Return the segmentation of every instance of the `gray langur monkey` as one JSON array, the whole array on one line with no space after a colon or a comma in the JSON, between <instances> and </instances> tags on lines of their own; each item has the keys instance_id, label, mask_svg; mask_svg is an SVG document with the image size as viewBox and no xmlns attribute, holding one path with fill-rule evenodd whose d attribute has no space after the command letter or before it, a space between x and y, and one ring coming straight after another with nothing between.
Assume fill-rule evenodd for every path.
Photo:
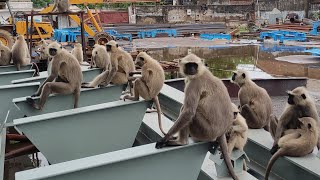
<instances>
[{"instance_id":1,"label":"gray langur monkey","mask_svg":"<svg viewBox=\"0 0 320 180\"><path fill-rule=\"evenodd\" d=\"M128 53L119 47L116 41L112 40L111 39L106 45L107 50L110 54L112 66L112 69L108 78L103 84L100 84L103 86L108 85L111 81L113 84L120 85L127 84L128 82L129 73L135 71L135 65L132 56Z\"/></svg>"},{"instance_id":2,"label":"gray langur monkey","mask_svg":"<svg viewBox=\"0 0 320 180\"><path fill-rule=\"evenodd\" d=\"M8 64L10 64L12 55L11 52L10 48L6 47L8 46L3 45L2 41L0 41L0 66L10 65Z\"/></svg>"},{"instance_id":3,"label":"gray langur monkey","mask_svg":"<svg viewBox=\"0 0 320 180\"><path fill-rule=\"evenodd\" d=\"M271 99L269 95L265 89L260 87L251 80L246 71L242 70L234 71L231 81L239 86L240 88L238 95L240 102L240 110L241 114L246 120L249 128L258 129L263 128L269 132L269 127L272 116L272 103Z\"/></svg>"},{"instance_id":4,"label":"gray langur monkey","mask_svg":"<svg viewBox=\"0 0 320 180\"><path fill-rule=\"evenodd\" d=\"M102 73L97 76L89 83L83 83L82 86L84 88L92 88L96 87L102 83L107 80L107 79L110 75L111 69L112 71L112 66L110 56L106 49L106 47L102 45L96 44L95 43L92 53L92 59L90 64L90 68L95 67L100 68L102 69Z\"/></svg>"},{"instance_id":5,"label":"gray langur monkey","mask_svg":"<svg viewBox=\"0 0 320 180\"><path fill-rule=\"evenodd\" d=\"M315 146L317 145L319 133L317 122L316 120L310 117L303 117L301 118L297 118L297 123L299 123L300 128L296 129L292 129L285 131L284 136L279 139L278 144L278 148L275 153L271 158L267 166L265 177L265 180L268 180L269 174L273 165L278 158L284 156L299 157L304 156L313 152Z\"/></svg>"},{"instance_id":6,"label":"gray langur monkey","mask_svg":"<svg viewBox=\"0 0 320 180\"><path fill-rule=\"evenodd\" d=\"M189 135L196 141L205 141L213 142L215 150L219 143L226 163L226 164L233 179L238 180L238 177L235 175L228 151L225 133L229 130L232 125L233 119L234 118L231 101L227 89L221 80L213 75L204 65L200 58L193 54L190 54L180 60L179 67L181 74L185 76L185 94L184 103L182 107L178 118L165 136L165 137L156 143L156 148L162 148L166 146L176 146L188 144L188 139ZM172 139L173 135L179 132L178 139Z\"/></svg>"},{"instance_id":7,"label":"gray langur monkey","mask_svg":"<svg viewBox=\"0 0 320 180\"><path fill-rule=\"evenodd\" d=\"M39 44L38 53L39 51L39 56L40 60L48 60L49 57L47 49L48 44L45 40L41 40Z\"/></svg>"},{"instance_id":8,"label":"gray langur monkey","mask_svg":"<svg viewBox=\"0 0 320 180\"><path fill-rule=\"evenodd\" d=\"M44 106L46 102L48 97L51 93L60 94L74 94L74 108L78 108L78 101L80 94L80 88L83 76L80 65L75 57L70 53L61 47L61 45L56 42L54 42L48 45L48 53L52 58L52 67L50 76L45 80L38 90L32 97L40 95L40 101L38 105L32 98L27 98L27 102L36 109L41 110Z\"/></svg>"},{"instance_id":9,"label":"gray langur monkey","mask_svg":"<svg viewBox=\"0 0 320 180\"><path fill-rule=\"evenodd\" d=\"M234 148L236 148L243 151L244 147L247 142L248 135L248 126L245 119L243 117L240 113L240 112L237 106L233 103L232 104L234 116L234 120L231 127L228 131L227 133L227 137L228 151L230 155Z\"/></svg>"},{"instance_id":10,"label":"gray langur monkey","mask_svg":"<svg viewBox=\"0 0 320 180\"><path fill-rule=\"evenodd\" d=\"M54 6L52 10L52 12L69 12L70 10L69 11L70 5L69 0L54 0Z\"/></svg>"},{"instance_id":11,"label":"gray langur monkey","mask_svg":"<svg viewBox=\"0 0 320 180\"><path fill-rule=\"evenodd\" d=\"M21 66L25 66L29 64L30 64L31 60L27 44L24 38L24 36L20 35L18 35L14 44L12 48L12 59L13 63L16 67L19 72L21 68Z\"/></svg>"},{"instance_id":12,"label":"gray langur monkey","mask_svg":"<svg viewBox=\"0 0 320 180\"><path fill-rule=\"evenodd\" d=\"M74 47L71 52L71 53L78 61L80 65L83 64L83 54L82 45L80 43L76 43L75 42Z\"/></svg>"},{"instance_id":13,"label":"gray langur monkey","mask_svg":"<svg viewBox=\"0 0 320 180\"><path fill-rule=\"evenodd\" d=\"M273 154L275 153L279 145L278 144L279 139L283 136L284 131L288 129L294 129L298 128L300 123L298 119L304 117L310 117L316 120L319 129L319 117L315 104L314 99L310 96L305 87L298 87L291 91L287 91L288 95L288 99L287 104L279 120L279 121L276 119L271 121L270 126L271 124L271 134L274 139L274 143L272 149L269 151ZM317 144L318 150L320 147L320 136Z\"/></svg>"},{"instance_id":14,"label":"gray langur monkey","mask_svg":"<svg viewBox=\"0 0 320 180\"><path fill-rule=\"evenodd\" d=\"M143 75L139 78L135 79L134 84L134 96L126 95L122 98L125 99L123 100L128 99L136 101L139 100L140 95L143 99L148 100L153 100L156 106L157 111L158 115L158 119L159 127L162 133L166 134L163 129L162 125L161 114L161 109L158 97L158 95L164 84L165 76L164 71L162 67L159 62L151 57L146 53L142 52L137 55L135 62L135 64L141 67L141 72L136 72L130 73L131 75L135 74L139 74Z\"/></svg>"}]
</instances>

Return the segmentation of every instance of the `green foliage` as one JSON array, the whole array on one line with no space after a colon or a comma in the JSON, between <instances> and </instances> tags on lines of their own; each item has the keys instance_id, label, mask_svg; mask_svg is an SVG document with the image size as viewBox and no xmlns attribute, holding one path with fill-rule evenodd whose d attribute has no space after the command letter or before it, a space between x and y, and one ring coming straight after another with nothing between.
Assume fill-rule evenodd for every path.
<instances>
[{"instance_id":1,"label":"green foliage","mask_svg":"<svg viewBox=\"0 0 320 180\"><path fill-rule=\"evenodd\" d=\"M53 0L32 0L33 4L34 7L37 8L42 8L47 6L47 4L49 4L53 3Z\"/></svg>"}]
</instances>

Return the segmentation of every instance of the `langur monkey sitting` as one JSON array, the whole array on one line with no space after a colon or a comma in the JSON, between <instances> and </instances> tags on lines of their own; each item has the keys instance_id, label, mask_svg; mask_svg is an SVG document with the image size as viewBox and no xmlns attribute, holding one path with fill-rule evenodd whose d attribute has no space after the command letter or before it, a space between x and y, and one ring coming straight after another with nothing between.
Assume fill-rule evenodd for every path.
<instances>
[{"instance_id":1,"label":"langur monkey sitting","mask_svg":"<svg viewBox=\"0 0 320 180\"><path fill-rule=\"evenodd\" d=\"M200 58L193 54L190 54L180 60L179 65L180 72L186 77L185 84L185 94L184 103L182 107L178 118L165 136L165 137L156 143L156 148L162 148L166 146L176 146L188 144L188 140L189 134L195 141L205 141L214 142L215 150L217 145L216 140L220 145L223 156L230 173L233 179L238 180L237 176L235 175L228 151L225 133L230 129L234 118L231 101L227 89L221 80L213 75L204 65L204 64ZM178 139L172 139L173 135L179 132Z\"/></svg>"},{"instance_id":2,"label":"langur monkey sitting","mask_svg":"<svg viewBox=\"0 0 320 180\"><path fill-rule=\"evenodd\" d=\"M74 108L78 108L78 101L80 94L80 88L83 77L80 65L75 57L70 53L61 47L61 45L56 42L54 42L48 45L48 53L52 58L52 67L50 76L45 80L38 90L33 96L40 96L40 103L38 104L31 98L27 98L27 102L36 109L41 110L46 102L48 97L51 93L62 94L74 94Z\"/></svg>"},{"instance_id":3,"label":"langur monkey sitting","mask_svg":"<svg viewBox=\"0 0 320 180\"><path fill-rule=\"evenodd\" d=\"M0 66L10 65L8 64L10 64L12 55L11 52L10 48L6 47L8 46L3 45L2 41L0 41Z\"/></svg>"},{"instance_id":4,"label":"langur monkey sitting","mask_svg":"<svg viewBox=\"0 0 320 180\"><path fill-rule=\"evenodd\" d=\"M271 134L274 139L274 142L273 147L270 152L274 154L278 147L278 141L282 136L284 131L288 129L295 129L299 127L300 121L297 119L304 117L310 117L316 120L319 129L319 116L316 107L315 103L312 97L310 96L305 87L298 87L293 90L287 92L289 97L288 98L287 104L278 122L276 119L271 121ZM317 144L318 150L320 147L320 136Z\"/></svg>"},{"instance_id":5,"label":"langur monkey sitting","mask_svg":"<svg viewBox=\"0 0 320 180\"><path fill-rule=\"evenodd\" d=\"M31 60L27 44L24 38L24 36L20 35L18 35L14 44L12 48L12 59L13 63L16 67L19 72L21 68L21 66L25 66L29 64L30 64Z\"/></svg>"},{"instance_id":6,"label":"langur monkey sitting","mask_svg":"<svg viewBox=\"0 0 320 180\"><path fill-rule=\"evenodd\" d=\"M69 11L70 5L69 0L55 0L54 2L54 6L52 10L52 12L69 12L70 10Z\"/></svg>"},{"instance_id":7,"label":"langur monkey sitting","mask_svg":"<svg viewBox=\"0 0 320 180\"><path fill-rule=\"evenodd\" d=\"M271 99L266 90L260 87L251 80L246 71L242 70L239 70L234 73L231 81L239 86L240 88L238 95L240 102L240 109L241 115L246 119L248 127L255 129L263 128L269 132L269 127L272 116L272 104Z\"/></svg>"},{"instance_id":8,"label":"langur monkey sitting","mask_svg":"<svg viewBox=\"0 0 320 180\"><path fill-rule=\"evenodd\" d=\"M269 174L273 165L278 158L284 156L300 157L312 153L312 152L317 144L319 134L317 122L316 120L310 117L304 117L300 118L297 118L297 123L299 123L300 128L296 129L291 129L284 132L285 135L279 139L278 144L278 148L275 153L271 158L268 164L265 177L265 180L268 180Z\"/></svg>"},{"instance_id":9,"label":"langur monkey sitting","mask_svg":"<svg viewBox=\"0 0 320 180\"><path fill-rule=\"evenodd\" d=\"M102 83L107 80L107 79L110 75L111 69L112 71L112 66L110 56L106 49L106 47L102 45L96 44L95 43L92 53L92 59L90 64L91 68L94 67L101 68L103 72L97 76L89 83L83 83L82 86L84 88L91 88L96 87Z\"/></svg>"},{"instance_id":10,"label":"langur monkey sitting","mask_svg":"<svg viewBox=\"0 0 320 180\"><path fill-rule=\"evenodd\" d=\"M72 49L71 53L78 61L80 65L83 64L83 54L82 45L79 43L75 43L74 46L73 51Z\"/></svg>"},{"instance_id":11,"label":"langur monkey sitting","mask_svg":"<svg viewBox=\"0 0 320 180\"><path fill-rule=\"evenodd\" d=\"M234 116L235 117L233 123L231 127L227 133L228 151L230 155L234 148L236 148L242 151L243 151L244 147L247 142L247 138L248 128L246 121L240 113L239 109L237 107L233 102L232 104Z\"/></svg>"},{"instance_id":12,"label":"langur monkey sitting","mask_svg":"<svg viewBox=\"0 0 320 180\"><path fill-rule=\"evenodd\" d=\"M166 134L163 129L161 121L161 111L160 104L158 99L158 95L164 84L165 77L163 68L162 67L157 60L154 59L144 52L142 52L137 55L135 62L135 64L141 67L141 73L142 77L138 78L134 81L134 96L126 95L122 98L125 99L123 100L128 99L136 101L139 100L139 96L140 96L146 100L150 100L152 99L156 105L158 116L158 121L160 129L164 135L165 134ZM135 72L135 73L129 73L132 74L140 74L140 72Z\"/></svg>"}]
</instances>

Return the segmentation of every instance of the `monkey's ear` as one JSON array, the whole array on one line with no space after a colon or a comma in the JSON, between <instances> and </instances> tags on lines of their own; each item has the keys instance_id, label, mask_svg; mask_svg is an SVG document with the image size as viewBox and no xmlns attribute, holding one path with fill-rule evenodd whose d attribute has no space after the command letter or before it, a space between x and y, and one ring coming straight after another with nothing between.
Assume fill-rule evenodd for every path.
<instances>
[{"instance_id":1,"label":"monkey's ear","mask_svg":"<svg viewBox=\"0 0 320 180\"><path fill-rule=\"evenodd\" d=\"M246 78L246 74L244 72L242 75L243 78Z\"/></svg>"},{"instance_id":2,"label":"monkey's ear","mask_svg":"<svg viewBox=\"0 0 320 180\"><path fill-rule=\"evenodd\" d=\"M311 129L312 126L309 122L307 126L308 126L308 129Z\"/></svg>"},{"instance_id":3,"label":"monkey's ear","mask_svg":"<svg viewBox=\"0 0 320 180\"><path fill-rule=\"evenodd\" d=\"M306 99L306 95L304 94L303 94L300 96L304 99Z\"/></svg>"},{"instance_id":4,"label":"monkey's ear","mask_svg":"<svg viewBox=\"0 0 320 180\"><path fill-rule=\"evenodd\" d=\"M142 61L146 60L142 57L138 58Z\"/></svg>"}]
</instances>

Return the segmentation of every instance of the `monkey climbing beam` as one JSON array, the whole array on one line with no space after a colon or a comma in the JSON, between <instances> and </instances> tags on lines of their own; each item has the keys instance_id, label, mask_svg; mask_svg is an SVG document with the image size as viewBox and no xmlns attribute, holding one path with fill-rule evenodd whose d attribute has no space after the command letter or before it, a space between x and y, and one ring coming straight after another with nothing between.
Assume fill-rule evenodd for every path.
<instances>
[{"instance_id":1,"label":"monkey climbing beam","mask_svg":"<svg viewBox=\"0 0 320 180\"><path fill-rule=\"evenodd\" d=\"M271 178L278 177L278 178L294 180L307 179L320 179L320 173L320 160L314 152L304 157L289 157L279 158L274 165L271 174ZM263 176L268 162L271 157L270 151L273 141L270 134L266 131L262 129L249 129L248 134L248 141L245 147L245 151L250 159L250 163L248 163L249 168L257 174ZM165 82L171 86L164 85L159 95L160 104L163 105L162 110L170 119L176 119L179 114L179 110L183 102L184 96L183 92L178 90L179 89L183 90L183 82L181 78L180 80L172 80ZM280 103L275 101L279 96L284 96L285 90L292 89L292 88L284 89L283 83L288 85L285 86L295 87L304 85L306 80L307 79L288 79L286 83L285 79L259 80L255 80L255 82L265 88L271 95L273 103ZM231 89L236 87L234 87L226 81L224 81L229 91L231 97L235 97L237 93L238 89ZM276 88L276 91L269 91L271 85ZM279 98L280 102L287 98Z\"/></svg>"},{"instance_id":2,"label":"monkey climbing beam","mask_svg":"<svg viewBox=\"0 0 320 180\"><path fill-rule=\"evenodd\" d=\"M89 82L93 80L94 78L95 77L101 73L101 69L97 68L92 68L94 69L88 69L82 70L83 76L83 81L85 82ZM38 82L43 83L48 76L49 75L45 75L43 76L37 77L33 77L21 79L16 79L11 81L12 84L26 83L33 82Z\"/></svg>"},{"instance_id":3,"label":"monkey climbing beam","mask_svg":"<svg viewBox=\"0 0 320 180\"><path fill-rule=\"evenodd\" d=\"M155 143L135 147L84 158L62 163L36 169L24 171L16 173L15 178L17 180L25 180L46 179L69 180L73 179L82 180L92 179L101 180L110 179L114 180L135 179L135 180L142 179L162 180L167 179L181 179L196 180L201 166L209 147L209 143L191 143L185 146L166 148L160 150L155 148Z\"/></svg>"},{"instance_id":4,"label":"monkey climbing beam","mask_svg":"<svg viewBox=\"0 0 320 180\"><path fill-rule=\"evenodd\" d=\"M4 123L8 113L8 110L11 108L12 104L12 99L15 98L23 96L25 96L33 94L39 87L40 83L38 82L34 83L26 83L22 84L6 85L0 86L0 126Z\"/></svg>"},{"instance_id":5,"label":"monkey climbing beam","mask_svg":"<svg viewBox=\"0 0 320 180\"><path fill-rule=\"evenodd\" d=\"M25 116L34 116L49 113L67 110L68 109L73 109L73 94L67 95L50 95L43 109L41 110L37 110L30 106L26 101L26 97L22 97L11 100L15 105L10 110L8 118L7 123L11 123L14 119L21 118ZM119 100L123 87L121 86L108 86L103 88L81 89L81 93L79 99L79 107L83 107L98 104ZM36 97L32 99L34 99L38 102L40 97Z\"/></svg>"},{"instance_id":6,"label":"monkey climbing beam","mask_svg":"<svg viewBox=\"0 0 320 180\"><path fill-rule=\"evenodd\" d=\"M0 66L0 73L6 72L10 72L17 71L16 66L12 65L7 65L9 66ZM32 65L30 64L26 66L21 66L21 70L30 70Z\"/></svg>"},{"instance_id":7,"label":"monkey climbing beam","mask_svg":"<svg viewBox=\"0 0 320 180\"><path fill-rule=\"evenodd\" d=\"M122 101L117 101L74 109L51 113L35 116L18 119L13 120L14 125L17 129L25 134L28 138L47 159L52 164L68 161L109 152L131 147L133 144L137 133L142 122L143 117L147 108L151 105L151 101L136 101L126 102Z\"/></svg>"},{"instance_id":8,"label":"monkey climbing beam","mask_svg":"<svg viewBox=\"0 0 320 180\"><path fill-rule=\"evenodd\" d=\"M0 73L0 85L6 85L11 84L11 81L24 78L31 77L32 77L35 72L35 70L26 70L22 71L18 71L8 72L4 72Z\"/></svg>"}]
</instances>

